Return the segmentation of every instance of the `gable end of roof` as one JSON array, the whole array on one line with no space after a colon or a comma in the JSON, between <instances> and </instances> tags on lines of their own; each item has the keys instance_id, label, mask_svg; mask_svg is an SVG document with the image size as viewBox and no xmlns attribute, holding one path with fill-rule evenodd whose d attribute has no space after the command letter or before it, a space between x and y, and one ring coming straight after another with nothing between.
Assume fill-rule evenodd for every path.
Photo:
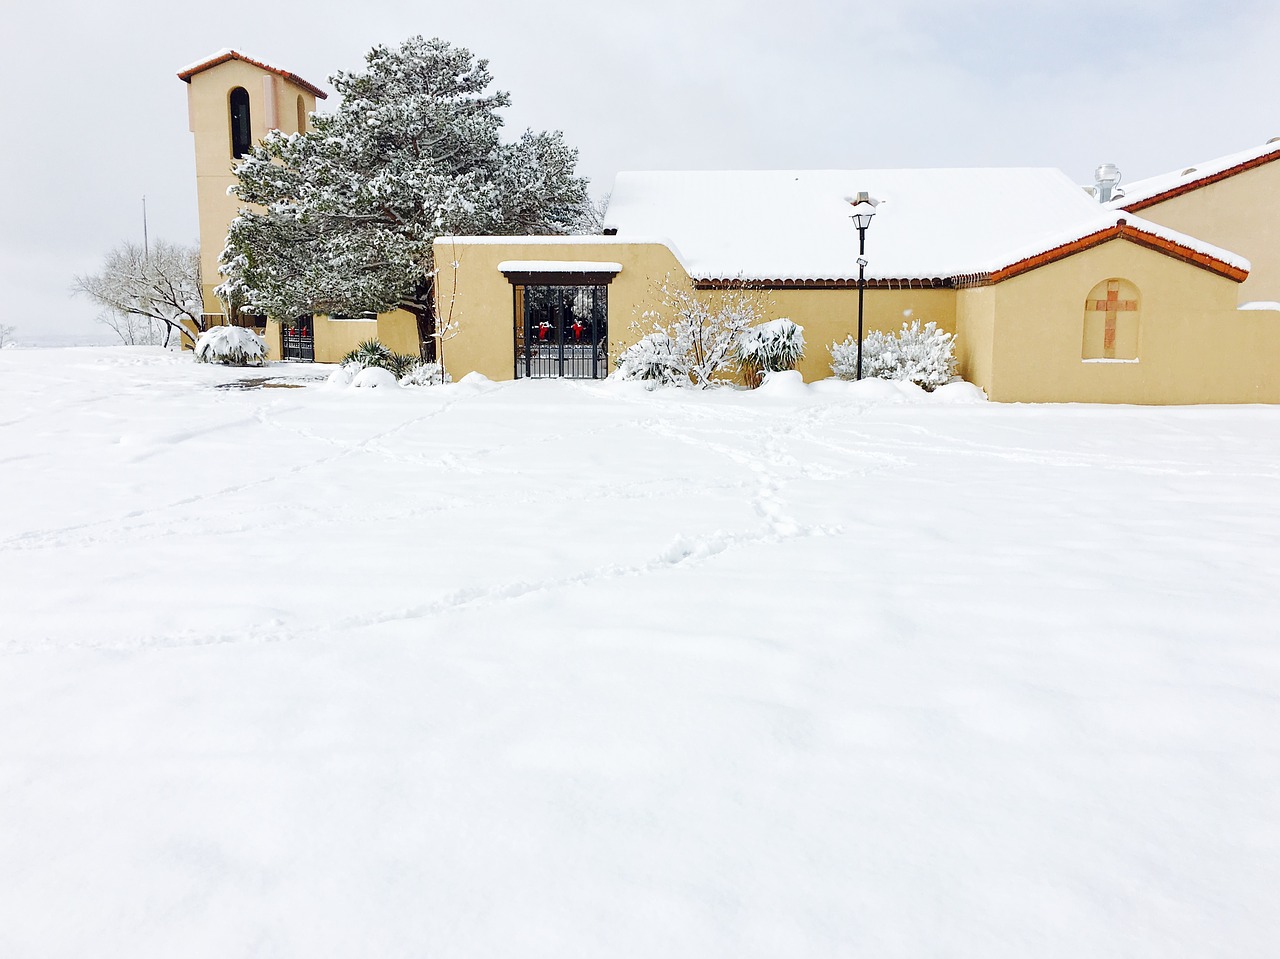
<instances>
[{"instance_id":1,"label":"gable end of roof","mask_svg":"<svg viewBox=\"0 0 1280 959\"><path fill-rule=\"evenodd\" d=\"M986 276L986 282L995 284L1116 239L1122 239L1237 282L1243 282L1248 276L1248 270L1164 237L1143 230L1121 218L1113 225L991 272Z\"/></svg>"},{"instance_id":2,"label":"gable end of roof","mask_svg":"<svg viewBox=\"0 0 1280 959\"><path fill-rule=\"evenodd\" d=\"M1166 201L1192 192L1280 159L1280 149L1245 161L1227 168L1187 182L1181 183L1150 196L1127 202L1122 198L1112 205L1114 209L1137 212Z\"/></svg>"},{"instance_id":3,"label":"gable end of roof","mask_svg":"<svg viewBox=\"0 0 1280 959\"><path fill-rule=\"evenodd\" d=\"M177 77L184 82L190 83L193 76L226 62L233 60L239 60L283 78L312 94L322 101L329 97L326 92L293 73L247 56L234 50L225 50L183 69L177 73Z\"/></svg>"}]
</instances>

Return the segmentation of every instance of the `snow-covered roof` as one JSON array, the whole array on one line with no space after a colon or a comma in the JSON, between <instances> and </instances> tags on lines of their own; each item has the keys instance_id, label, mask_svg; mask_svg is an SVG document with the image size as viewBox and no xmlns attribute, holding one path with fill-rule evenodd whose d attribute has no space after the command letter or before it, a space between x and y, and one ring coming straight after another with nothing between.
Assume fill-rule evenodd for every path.
<instances>
[{"instance_id":1,"label":"snow-covered roof","mask_svg":"<svg viewBox=\"0 0 1280 959\"><path fill-rule=\"evenodd\" d=\"M1247 273L1249 262L1227 251L1099 205L1059 170L1039 168L629 172L617 175L604 226L617 230L617 239L658 235L667 237L682 253L682 263L695 279L792 283L853 281L857 276L858 241L849 200L862 190L881 201L866 236L867 279L874 281L943 281L992 274L1084 240L1149 237L1153 246L1213 269Z\"/></svg>"},{"instance_id":2,"label":"snow-covered roof","mask_svg":"<svg viewBox=\"0 0 1280 959\"><path fill-rule=\"evenodd\" d=\"M1109 208L1131 210L1141 209L1182 193L1191 191L1280 158L1280 137L1265 144L1124 185L1123 194L1106 204Z\"/></svg>"},{"instance_id":3,"label":"snow-covered roof","mask_svg":"<svg viewBox=\"0 0 1280 959\"><path fill-rule=\"evenodd\" d=\"M223 48L215 53L185 67L177 73L178 78L189 84L193 76L210 68L233 59L245 62L280 76L311 93L321 100L327 99L327 93L292 72L228 48Z\"/></svg>"},{"instance_id":4,"label":"snow-covered roof","mask_svg":"<svg viewBox=\"0 0 1280 959\"><path fill-rule=\"evenodd\" d=\"M528 273L620 273L623 268L622 263L598 261L543 260L509 260L498 263L498 271L505 273L511 272Z\"/></svg>"}]
</instances>

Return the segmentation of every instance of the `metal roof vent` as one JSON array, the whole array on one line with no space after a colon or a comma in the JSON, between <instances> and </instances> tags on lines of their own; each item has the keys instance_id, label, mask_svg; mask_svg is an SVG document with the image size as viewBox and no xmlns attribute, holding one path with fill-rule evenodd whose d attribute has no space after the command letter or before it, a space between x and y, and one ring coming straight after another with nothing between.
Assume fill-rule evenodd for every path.
<instances>
[{"instance_id":1,"label":"metal roof vent","mask_svg":"<svg viewBox=\"0 0 1280 959\"><path fill-rule=\"evenodd\" d=\"M1100 203L1109 202L1115 195L1116 189L1122 178L1121 173L1117 166L1112 163L1104 163L1095 170L1096 195Z\"/></svg>"}]
</instances>

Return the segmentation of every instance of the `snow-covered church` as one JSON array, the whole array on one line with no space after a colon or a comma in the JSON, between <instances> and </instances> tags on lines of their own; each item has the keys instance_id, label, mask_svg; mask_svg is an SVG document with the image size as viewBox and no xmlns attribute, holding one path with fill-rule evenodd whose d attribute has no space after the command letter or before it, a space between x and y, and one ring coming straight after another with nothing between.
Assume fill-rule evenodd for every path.
<instances>
[{"instance_id":1,"label":"snow-covered church","mask_svg":"<svg viewBox=\"0 0 1280 959\"><path fill-rule=\"evenodd\" d=\"M1114 167L1100 166L1096 184L1082 188L1059 170L1021 168L619 173L600 236L446 237L436 242L437 311L458 325L443 358L454 379L476 370L493 379L545 376L596 378L609 374L619 353L645 332L644 314L659 308L663 281L689 282L708 294L744 286L763 291L775 314L802 325L810 349L798 368L807 380L829 376L828 346L857 330L858 243L849 200L863 192L878 202L865 245L865 328L896 331L905 320L932 321L956 336L961 375L998 401L1142 403L1280 403L1280 161L1280 139L1267 144L1121 187ZM191 127L195 137L206 311L219 313L213 277L236 202L226 195L235 160L270 129L302 130L324 91L291 73L228 50L181 71L189 87ZM411 314L397 311L373 317L317 317L289 326L267 317L265 329L272 356L335 361L360 341L376 337L400 352L416 352L427 334Z\"/></svg>"}]
</instances>

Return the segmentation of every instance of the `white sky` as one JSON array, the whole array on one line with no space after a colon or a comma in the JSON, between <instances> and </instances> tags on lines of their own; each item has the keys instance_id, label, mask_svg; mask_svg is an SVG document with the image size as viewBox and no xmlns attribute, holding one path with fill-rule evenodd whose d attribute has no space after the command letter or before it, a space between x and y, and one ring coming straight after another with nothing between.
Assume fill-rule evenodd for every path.
<instances>
[{"instance_id":1,"label":"white sky","mask_svg":"<svg viewBox=\"0 0 1280 959\"><path fill-rule=\"evenodd\" d=\"M498 86L513 93L507 129L559 128L580 151L580 167L600 195L620 169L1057 165L1086 183L1098 162L1115 161L1129 181L1248 147L1280 134L1280 5L1252 0L1215 8L1196 0L1079 0L1072 4L1016 0L897 0L895 4L670 0L614 5L580 0L513 0L429 5L398 0L214 5L135 0L111 3L50 1L10 5L4 16L5 47L0 63L6 133L0 167L0 323L16 324L21 335L93 329L94 308L66 293L73 273L93 271L114 242L141 237L141 197L146 194L151 236L194 243L196 230L193 152L179 67L228 45L283 67L323 87L336 69L359 69L367 48L418 33L441 36L489 59ZM210 11L228 11L210 33Z\"/></svg>"}]
</instances>

